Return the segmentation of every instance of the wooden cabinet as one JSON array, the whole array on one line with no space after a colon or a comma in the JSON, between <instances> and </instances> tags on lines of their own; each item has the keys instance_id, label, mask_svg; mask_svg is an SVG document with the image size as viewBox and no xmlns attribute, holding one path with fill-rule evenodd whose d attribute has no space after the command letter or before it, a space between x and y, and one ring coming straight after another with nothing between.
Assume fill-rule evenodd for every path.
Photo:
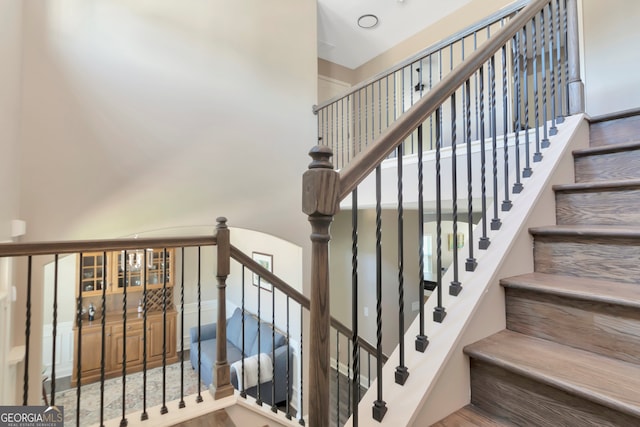
<instances>
[{"instance_id":1,"label":"wooden cabinet","mask_svg":"<svg viewBox=\"0 0 640 427\"><path fill-rule=\"evenodd\" d=\"M149 248L136 250L103 252L86 252L78 256L79 264L76 296L88 297L100 295L106 285L106 294L122 293L126 286L128 292L143 292L145 281L148 289L157 289L166 286L171 288L174 284L175 260L175 249L153 249Z\"/></svg>"},{"instance_id":2,"label":"wooden cabinet","mask_svg":"<svg viewBox=\"0 0 640 427\"><path fill-rule=\"evenodd\" d=\"M162 365L164 348L166 348L166 364L177 363L176 344L176 312L172 310L166 313L166 341L164 329L165 322L162 312L148 312L146 326L147 330L145 343L144 327L145 328L144 318L136 313L130 313L127 317L127 324L125 330L121 316L114 315L107 315L105 322L105 378L113 378L121 375L123 366L123 352L126 344L126 372L130 373L142 370L144 365L144 352L146 348L147 370ZM101 376L102 325L100 321L83 322L82 329L75 328L75 346L74 357L78 356L79 342L81 341L80 351L81 355L80 365L82 384L99 381ZM72 385L76 385L78 380L77 359L73 363Z\"/></svg>"}]
</instances>

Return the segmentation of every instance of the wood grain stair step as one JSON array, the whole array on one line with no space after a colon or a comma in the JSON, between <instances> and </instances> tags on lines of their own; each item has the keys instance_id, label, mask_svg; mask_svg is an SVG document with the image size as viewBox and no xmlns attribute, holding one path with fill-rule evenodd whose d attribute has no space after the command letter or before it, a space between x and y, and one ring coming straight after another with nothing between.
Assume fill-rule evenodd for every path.
<instances>
[{"instance_id":1,"label":"wood grain stair step","mask_svg":"<svg viewBox=\"0 0 640 427\"><path fill-rule=\"evenodd\" d=\"M504 279L501 283L505 289L506 315L506 325L509 330L545 339L632 363L640 364L640 285L540 273L533 273Z\"/></svg>"},{"instance_id":2,"label":"wood grain stair step","mask_svg":"<svg viewBox=\"0 0 640 427\"><path fill-rule=\"evenodd\" d=\"M496 366L523 377L527 378L619 412L640 419L640 396L637 392L640 388L640 366L511 331L505 330L465 347L464 352L472 358Z\"/></svg>"},{"instance_id":3,"label":"wood grain stair step","mask_svg":"<svg viewBox=\"0 0 640 427\"><path fill-rule=\"evenodd\" d=\"M629 142L577 150L573 151L575 170L575 182L593 182L620 179L636 179L640 178L640 141Z\"/></svg>"},{"instance_id":4,"label":"wood grain stair step","mask_svg":"<svg viewBox=\"0 0 640 427\"><path fill-rule=\"evenodd\" d=\"M467 427L471 426L480 427L500 427L511 426L513 425L497 418L493 417L475 406L470 404L453 413L445 418L434 424L432 424L432 427Z\"/></svg>"},{"instance_id":5,"label":"wood grain stair step","mask_svg":"<svg viewBox=\"0 0 640 427\"><path fill-rule=\"evenodd\" d=\"M615 153L620 152L631 151L636 150L640 150L640 141L633 141L629 142L600 146L594 146L586 148L574 150L572 152L574 158Z\"/></svg>"},{"instance_id":6,"label":"wood grain stair step","mask_svg":"<svg viewBox=\"0 0 640 427\"><path fill-rule=\"evenodd\" d=\"M640 286L632 284L603 280L534 272L502 279L500 282L502 287L540 292L558 296L582 300L629 307L640 310Z\"/></svg>"}]
</instances>

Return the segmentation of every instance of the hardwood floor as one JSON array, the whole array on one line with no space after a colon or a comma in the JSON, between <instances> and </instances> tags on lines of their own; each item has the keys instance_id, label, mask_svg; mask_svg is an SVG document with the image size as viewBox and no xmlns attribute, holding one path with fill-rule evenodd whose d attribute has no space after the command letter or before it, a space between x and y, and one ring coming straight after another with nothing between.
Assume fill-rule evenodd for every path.
<instances>
[{"instance_id":1,"label":"hardwood floor","mask_svg":"<svg viewBox=\"0 0 640 427\"><path fill-rule=\"evenodd\" d=\"M640 116L625 115L609 121L601 121L591 126L592 148L574 152L576 184L555 186L558 224L529 230L534 242L534 273L501 279L505 294L507 329L466 347L465 352L471 359L471 404L441 421L435 426L492 425L545 426L640 426L640 262L640 144L636 140L640 134Z\"/></svg>"}]
</instances>

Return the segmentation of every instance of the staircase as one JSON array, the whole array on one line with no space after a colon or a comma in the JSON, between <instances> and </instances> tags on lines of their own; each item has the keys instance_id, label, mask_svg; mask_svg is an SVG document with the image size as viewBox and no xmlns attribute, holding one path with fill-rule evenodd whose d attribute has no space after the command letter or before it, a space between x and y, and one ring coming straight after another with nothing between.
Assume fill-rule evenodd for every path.
<instances>
[{"instance_id":1,"label":"staircase","mask_svg":"<svg viewBox=\"0 0 640 427\"><path fill-rule=\"evenodd\" d=\"M640 116L631 113L592 122L590 126L590 148L574 151L576 184L555 186L557 225L531 229L535 272L501 280L505 292L507 329L466 347L465 352L471 359L471 404L435 424L439 426L507 426L511 425L560 426L640 426L640 212L640 143L633 140L640 132Z\"/></svg>"}]
</instances>

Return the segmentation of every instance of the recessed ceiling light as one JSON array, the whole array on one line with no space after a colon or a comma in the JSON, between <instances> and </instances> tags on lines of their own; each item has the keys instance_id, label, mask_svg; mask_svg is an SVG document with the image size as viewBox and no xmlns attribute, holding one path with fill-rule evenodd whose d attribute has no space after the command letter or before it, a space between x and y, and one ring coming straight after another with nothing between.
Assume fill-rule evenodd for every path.
<instances>
[{"instance_id":1,"label":"recessed ceiling light","mask_svg":"<svg viewBox=\"0 0 640 427\"><path fill-rule=\"evenodd\" d=\"M372 14L366 14L359 17L357 22L359 27L366 29L372 28L376 26L377 25L379 21L377 16Z\"/></svg>"}]
</instances>

